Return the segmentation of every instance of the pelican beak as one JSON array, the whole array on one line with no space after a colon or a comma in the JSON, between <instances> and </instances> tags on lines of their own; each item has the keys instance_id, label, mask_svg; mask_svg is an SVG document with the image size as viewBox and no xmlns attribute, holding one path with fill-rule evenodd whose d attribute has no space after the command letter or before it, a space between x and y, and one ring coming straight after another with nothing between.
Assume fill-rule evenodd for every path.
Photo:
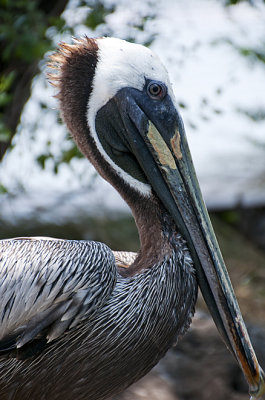
<instances>
[{"instance_id":1,"label":"pelican beak","mask_svg":"<svg viewBox=\"0 0 265 400\"><path fill-rule=\"evenodd\" d=\"M137 140L135 132L129 140L132 150L157 195L174 220L179 231L186 240L193 259L199 285L204 298L219 331L228 348L237 360L244 374L249 385L249 392L253 399L258 398L265 393L264 374L258 362L250 341L222 256L202 197L186 139L184 127L181 119L172 103L168 106L171 110L167 118L161 117L162 113L157 109L155 113L146 109L139 103L130 113L130 118L134 126L131 132L136 128L141 137Z\"/></svg>"}]
</instances>

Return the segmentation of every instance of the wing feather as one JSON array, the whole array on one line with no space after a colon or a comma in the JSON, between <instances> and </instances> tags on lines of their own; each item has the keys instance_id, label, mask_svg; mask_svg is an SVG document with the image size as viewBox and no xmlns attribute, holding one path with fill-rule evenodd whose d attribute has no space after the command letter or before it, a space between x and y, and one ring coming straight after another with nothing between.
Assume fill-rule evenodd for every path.
<instances>
[{"instance_id":1,"label":"wing feather","mask_svg":"<svg viewBox=\"0 0 265 400\"><path fill-rule=\"evenodd\" d=\"M117 279L117 271L113 253L107 246L99 242L85 241L72 241L47 238L19 238L0 241L0 351L4 352L16 347L20 348L37 338L44 335L47 341L51 341L59 337L68 329L76 325L85 318L89 317L94 310L98 311L111 295Z\"/></svg>"}]
</instances>

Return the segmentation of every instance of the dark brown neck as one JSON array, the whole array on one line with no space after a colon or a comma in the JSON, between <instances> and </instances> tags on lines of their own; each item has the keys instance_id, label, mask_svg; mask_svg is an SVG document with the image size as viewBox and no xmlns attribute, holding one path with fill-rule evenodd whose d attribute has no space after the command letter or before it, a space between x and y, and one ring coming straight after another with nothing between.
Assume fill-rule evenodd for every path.
<instances>
[{"instance_id":1,"label":"dark brown neck","mask_svg":"<svg viewBox=\"0 0 265 400\"><path fill-rule=\"evenodd\" d=\"M172 246L170 238L176 234L176 228L174 223L160 202L154 194L149 198L144 198L139 195L136 200L134 197L134 203L132 204L127 200L132 210L138 230L140 241L140 250L136 259L132 265L128 268L126 270L123 275L131 276L160 263L168 255L172 252Z\"/></svg>"}]
</instances>

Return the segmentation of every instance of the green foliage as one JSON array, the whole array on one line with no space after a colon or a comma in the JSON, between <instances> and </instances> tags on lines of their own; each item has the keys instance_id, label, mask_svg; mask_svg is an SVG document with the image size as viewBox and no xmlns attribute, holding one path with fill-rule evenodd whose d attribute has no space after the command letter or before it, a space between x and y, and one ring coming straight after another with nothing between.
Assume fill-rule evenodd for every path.
<instances>
[{"instance_id":1,"label":"green foliage","mask_svg":"<svg viewBox=\"0 0 265 400\"><path fill-rule=\"evenodd\" d=\"M257 122L261 122L265 120L265 108L260 108L251 110L241 109L243 108L238 108L237 110L238 112L243 114L252 120L252 121Z\"/></svg>"},{"instance_id":2,"label":"green foliage","mask_svg":"<svg viewBox=\"0 0 265 400\"><path fill-rule=\"evenodd\" d=\"M11 90L12 84L14 80L16 75L15 71L8 72L10 73L0 75L0 110L3 110L5 106L6 106L12 102L13 96ZM2 112L0 112L0 142L8 142L11 136L11 132L3 121L2 114Z\"/></svg>"},{"instance_id":3,"label":"green foliage","mask_svg":"<svg viewBox=\"0 0 265 400\"><path fill-rule=\"evenodd\" d=\"M11 71L11 72L5 75L6 74L1 75L0 78L0 93L4 91L5 91L9 90L14 80L16 73L15 75L15 71Z\"/></svg>"},{"instance_id":4,"label":"green foliage","mask_svg":"<svg viewBox=\"0 0 265 400\"><path fill-rule=\"evenodd\" d=\"M106 4L107 2L103 0L88 0L80 2L80 5L84 5L90 7L90 11L83 23L89 28L95 31L100 25L106 24L106 30L103 34L107 36L112 36L113 34L109 28L106 23L106 17L111 14L115 12L117 7L118 2L116 2L116 5L112 4ZM145 30L146 23L154 18L154 14L150 15L143 15L138 23L134 22L131 26L137 31L144 32ZM142 44L146 46L150 46L154 39L156 35L150 35ZM125 40L133 42L135 41L135 37L124 37Z\"/></svg>"},{"instance_id":5,"label":"green foliage","mask_svg":"<svg viewBox=\"0 0 265 400\"><path fill-rule=\"evenodd\" d=\"M265 63L265 41L264 41L260 43L255 47L246 47L238 46L234 41L229 38L222 38L212 42L212 45L216 45L221 43L225 43L229 45L235 49L240 55L253 62L260 62Z\"/></svg>"},{"instance_id":6,"label":"green foliage","mask_svg":"<svg viewBox=\"0 0 265 400\"><path fill-rule=\"evenodd\" d=\"M1 67L0 80L0 142L9 142L14 134L14 129L19 119L9 120L10 117L14 115L14 109L22 107L27 97L23 100L33 74L28 71L35 71L34 66L37 62L51 46L51 41L47 38L46 33L47 28L51 23L50 19L40 7L41 0L0 0L0 63ZM60 26L62 19L53 17L51 22ZM19 93L17 90L17 84L23 82ZM20 93L20 98L15 97ZM9 126L14 126L10 130Z\"/></svg>"},{"instance_id":7,"label":"green foliage","mask_svg":"<svg viewBox=\"0 0 265 400\"><path fill-rule=\"evenodd\" d=\"M10 131L2 121L0 119L0 142L8 142L11 137L11 133Z\"/></svg>"},{"instance_id":8,"label":"green foliage","mask_svg":"<svg viewBox=\"0 0 265 400\"><path fill-rule=\"evenodd\" d=\"M12 100L13 96L12 97L11 87L16 75L15 71L11 71L10 73L0 75L0 109L3 108L9 104ZM2 132L3 133L4 128L4 124L3 124L0 119L0 136ZM1 118L1 113L0 116Z\"/></svg>"},{"instance_id":9,"label":"green foliage","mask_svg":"<svg viewBox=\"0 0 265 400\"><path fill-rule=\"evenodd\" d=\"M0 194L4 194L7 193L7 188L6 190L5 186L3 186L0 182Z\"/></svg>"},{"instance_id":10,"label":"green foliage","mask_svg":"<svg viewBox=\"0 0 265 400\"><path fill-rule=\"evenodd\" d=\"M220 219L222 220L226 222L226 223L230 225L234 225L237 224L240 218L239 213L235 210L227 210L222 212L221 212L218 214Z\"/></svg>"},{"instance_id":11,"label":"green foliage","mask_svg":"<svg viewBox=\"0 0 265 400\"><path fill-rule=\"evenodd\" d=\"M77 146L72 143L72 147L66 151L63 152L61 157L59 161L59 162L63 162L68 163L74 158L81 158L83 157L79 150L78 150Z\"/></svg>"},{"instance_id":12,"label":"green foliage","mask_svg":"<svg viewBox=\"0 0 265 400\"><path fill-rule=\"evenodd\" d=\"M243 2L246 2L250 4L250 5L254 5L254 1L252 0L225 0L223 1L225 6L227 7L228 6L233 6Z\"/></svg>"},{"instance_id":13,"label":"green foliage","mask_svg":"<svg viewBox=\"0 0 265 400\"><path fill-rule=\"evenodd\" d=\"M43 169L45 169L46 163L49 159L53 161L53 167L54 173L58 173L59 167L62 163L70 164L71 160L75 158L83 158L83 156L81 152L80 152L75 144L72 140L68 139L69 148L67 150L63 150L60 155L61 156L54 157L54 156L49 150L45 153L38 156L36 161L40 166ZM47 147L49 148L50 143L47 143Z\"/></svg>"},{"instance_id":14,"label":"green foliage","mask_svg":"<svg viewBox=\"0 0 265 400\"><path fill-rule=\"evenodd\" d=\"M115 7L111 5L112 6L105 5L104 2L100 1L89 1L85 4L91 7L91 10L88 15L85 21L85 25L93 30L95 30L96 29L98 25L103 24L105 21L106 16L114 12L115 11Z\"/></svg>"},{"instance_id":15,"label":"green foliage","mask_svg":"<svg viewBox=\"0 0 265 400\"><path fill-rule=\"evenodd\" d=\"M54 173L58 173L59 167L62 163L65 163L70 164L71 160L75 158L83 158L83 157L82 153L78 150L77 146L72 142L71 143L72 147L69 149L62 152L60 157L55 160L54 158Z\"/></svg>"},{"instance_id":16,"label":"green foliage","mask_svg":"<svg viewBox=\"0 0 265 400\"><path fill-rule=\"evenodd\" d=\"M44 52L48 50L50 44L45 37L45 33L47 26L46 18L43 12L38 9L38 1L28 0L4 0L6 1L1 1L2 5L0 17L1 17L0 34L1 41L4 43L4 50L2 51L1 58L4 62L9 62L17 59L22 60L27 63L31 63L33 60L38 59L43 56Z\"/></svg>"},{"instance_id":17,"label":"green foliage","mask_svg":"<svg viewBox=\"0 0 265 400\"><path fill-rule=\"evenodd\" d=\"M262 47L262 48L259 49L242 47L237 47L237 49L240 53L241 55L249 58L253 60L254 61L260 61L264 63L265 63L265 42Z\"/></svg>"}]
</instances>

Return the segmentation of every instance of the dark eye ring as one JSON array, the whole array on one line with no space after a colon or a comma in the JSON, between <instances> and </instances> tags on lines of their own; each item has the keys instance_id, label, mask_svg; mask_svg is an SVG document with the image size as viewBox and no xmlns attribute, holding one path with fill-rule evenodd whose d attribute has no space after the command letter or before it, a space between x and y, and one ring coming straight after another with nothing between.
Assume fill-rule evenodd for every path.
<instances>
[{"instance_id":1,"label":"dark eye ring","mask_svg":"<svg viewBox=\"0 0 265 400\"><path fill-rule=\"evenodd\" d=\"M156 82L157 81L150 81L147 87L147 92L149 96L153 99L161 99L165 97L166 93L166 88L164 84Z\"/></svg>"}]
</instances>

